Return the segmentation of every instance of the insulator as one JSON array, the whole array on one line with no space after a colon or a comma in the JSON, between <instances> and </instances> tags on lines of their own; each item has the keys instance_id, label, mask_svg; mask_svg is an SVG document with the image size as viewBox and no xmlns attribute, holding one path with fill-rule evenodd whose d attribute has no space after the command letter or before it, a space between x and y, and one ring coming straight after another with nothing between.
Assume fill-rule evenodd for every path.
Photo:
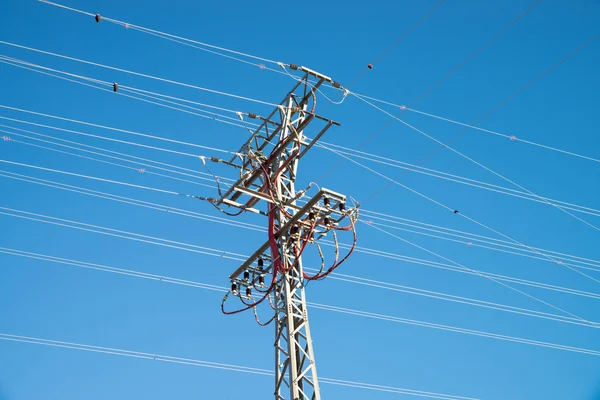
<instances>
[{"instance_id":1,"label":"insulator","mask_svg":"<svg viewBox=\"0 0 600 400\"><path fill-rule=\"evenodd\" d=\"M258 281L260 286L263 287L264 285L264 275L259 275Z\"/></svg>"},{"instance_id":2,"label":"insulator","mask_svg":"<svg viewBox=\"0 0 600 400\"><path fill-rule=\"evenodd\" d=\"M243 274L244 279L245 281L249 281L250 277L250 274L248 270L245 270Z\"/></svg>"},{"instance_id":3,"label":"insulator","mask_svg":"<svg viewBox=\"0 0 600 400\"><path fill-rule=\"evenodd\" d=\"M117 83L113 83L113 92L117 92L119 88L119 85Z\"/></svg>"},{"instance_id":4,"label":"insulator","mask_svg":"<svg viewBox=\"0 0 600 400\"><path fill-rule=\"evenodd\" d=\"M102 17L98 14L97 15L96 13L95 18L96 23L98 23L102 21Z\"/></svg>"},{"instance_id":5,"label":"insulator","mask_svg":"<svg viewBox=\"0 0 600 400\"><path fill-rule=\"evenodd\" d=\"M251 297L252 293L252 291L251 287L247 287L246 290L246 295L247 297Z\"/></svg>"},{"instance_id":6,"label":"insulator","mask_svg":"<svg viewBox=\"0 0 600 400\"><path fill-rule=\"evenodd\" d=\"M232 282L231 287L231 291L233 295L237 295L237 284L234 282Z\"/></svg>"},{"instance_id":7,"label":"insulator","mask_svg":"<svg viewBox=\"0 0 600 400\"><path fill-rule=\"evenodd\" d=\"M290 235L294 235L298 233L298 227L295 225L293 225L290 229Z\"/></svg>"},{"instance_id":8,"label":"insulator","mask_svg":"<svg viewBox=\"0 0 600 400\"><path fill-rule=\"evenodd\" d=\"M308 217L310 221L311 220L314 220L315 218L315 214L311 212L310 212Z\"/></svg>"},{"instance_id":9,"label":"insulator","mask_svg":"<svg viewBox=\"0 0 600 400\"><path fill-rule=\"evenodd\" d=\"M324 223L326 226L330 225L330 221L329 217L325 217L324 219Z\"/></svg>"},{"instance_id":10,"label":"insulator","mask_svg":"<svg viewBox=\"0 0 600 400\"><path fill-rule=\"evenodd\" d=\"M258 116L254 113L250 113L249 112L248 117L252 119L256 119L257 117Z\"/></svg>"},{"instance_id":11,"label":"insulator","mask_svg":"<svg viewBox=\"0 0 600 400\"><path fill-rule=\"evenodd\" d=\"M332 86L339 89L341 88L341 84L337 82L334 81L332 84Z\"/></svg>"},{"instance_id":12,"label":"insulator","mask_svg":"<svg viewBox=\"0 0 600 400\"><path fill-rule=\"evenodd\" d=\"M325 207L329 208L330 206L330 199L327 197L326 196L323 200L323 202L325 206Z\"/></svg>"},{"instance_id":13,"label":"insulator","mask_svg":"<svg viewBox=\"0 0 600 400\"><path fill-rule=\"evenodd\" d=\"M258 265L259 267L263 267L264 265L264 261L260 256L258 259Z\"/></svg>"},{"instance_id":14,"label":"insulator","mask_svg":"<svg viewBox=\"0 0 600 400\"><path fill-rule=\"evenodd\" d=\"M341 202L339 204L339 209L340 211L344 211L345 209L345 203Z\"/></svg>"},{"instance_id":15,"label":"insulator","mask_svg":"<svg viewBox=\"0 0 600 400\"><path fill-rule=\"evenodd\" d=\"M289 65L290 69L294 70L298 70L299 69L298 65L295 64L291 64Z\"/></svg>"}]
</instances>

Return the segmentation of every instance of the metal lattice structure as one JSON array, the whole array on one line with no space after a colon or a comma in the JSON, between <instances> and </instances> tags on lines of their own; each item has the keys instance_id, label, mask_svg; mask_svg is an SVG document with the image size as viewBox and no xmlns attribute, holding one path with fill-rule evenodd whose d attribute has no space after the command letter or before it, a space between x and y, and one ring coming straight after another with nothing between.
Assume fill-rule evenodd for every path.
<instances>
[{"instance_id":1,"label":"metal lattice structure","mask_svg":"<svg viewBox=\"0 0 600 400\"><path fill-rule=\"evenodd\" d=\"M305 73L275 110L266 118L252 114L248 116L263 121L235 157L225 163L240 169L240 178L214 203L218 207L228 206L240 209L235 215L245 211L266 215L269 219L269 239L246 261L230 275L232 289L224 298L224 304L230 294L240 298L245 307L234 312L224 312L229 314L255 308L266 299L275 313L270 321L275 325L275 400L321 400L306 304L304 281L323 278L339 265L336 252L336 263L324 273L323 264L318 274L309 277L303 269L302 253L308 244L313 244L333 230L350 230L337 225L347 218L353 231L357 213L355 208L346 209L346 197L323 188L305 203L301 202L308 189L297 191L295 185L300 160L331 126L340 124L315 114L317 89L325 82L340 86L329 78L303 67L290 66ZM322 125L311 141L303 134L308 126L317 120ZM257 205L261 200L267 203L267 211L258 210ZM264 281L267 275L272 276L270 284ZM257 298L252 295L253 289L258 293Z\"/></svg>"}]
</instances>

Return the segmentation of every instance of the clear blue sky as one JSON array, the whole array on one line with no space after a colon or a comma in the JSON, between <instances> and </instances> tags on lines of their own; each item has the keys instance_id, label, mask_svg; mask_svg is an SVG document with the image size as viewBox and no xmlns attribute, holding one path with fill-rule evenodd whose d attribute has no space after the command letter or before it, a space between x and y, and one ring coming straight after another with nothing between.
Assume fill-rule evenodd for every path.
<instances>
[{"instance_id":1,"label":"clear blue sky","mask_svg":"<svg viewBox=\"0 0 600 400\"><path fill-rule=\"evenodd\" d=\"M252 313L230 317L220 314L220 293L0 254L0 332L271 369L273 365L273 329L256 326ZM600 400L600 357L316 310L309 311L320 376L494 400L549 399ZM124 1L81 2L65 0L65 4L163 31L321 71L344 84L354 78L438 2L391 1L263 2ZM260 400L272 397L272 378L231 372L0 341L0 399L235 399ZM105 23L29 0L3 0L0 5L0 40L16 43L277 103L292 85L288 78ZM469 123L475 120L597 33L600 7L597 0L545 0L419 103L417 109ZM391 51L352 87L355 91L407 105L534 3L522 0L496 2L447 0L434 14ZM243 130L0 64L0 104L7 105L236 151L247 135ZM480 126L590 156L600 157L598 105L600 41L594 42L495 112ZM14 208L249 255L265 240L259 233L43 187L0 177L0 206ZM0 215L0 246L225 286L236 262ZM329 280L308 285L310 301L599 351L598 336L593 329ZM552 207L414 174L401 178L403 183L529 245L600 260L599 232ZM600 208L599 165L471 130L454 142L454 147L540 195L595 208ZM485 279L358 253L340 272L431 290L554 313L552 309ZM471 268L599 293L599 284L554 264L402 232L396 233ZM204 196L215 195L209 189L12 143L0 142L0 158ZM146 80L0 45L1 54L102 79L230 108L266 115L268 107ZM483 235L494 235L395 185L365 205L367 209ZM327 132L326 141L354 148L390 119L351 97L341 105L328 107L323 113L343 124ZM414 164L438 146L395 121L363 150ZM221 216L214 209L198 201L2 164L1 169ZM317 183L363 201L386 184L384 179L347 162ZM524 291L590 320L600 320L599 300L519 286ZM507 187L507 183L444 149L422 165ZM435 257L363 225L359 229L359 245L439 262ZM201 170L199 161L54 132L61 137ZM313 180L340 160L335 155L316 148L301 166L301 182ZM460 132L460 127L414 114L403 114L406 121L443 141ZM322 385L323 399L394 399L401 395ZM0 109L0 115L75 129L72 125ZM369 163L382 173L397 177L397 169ZM266 224L260 217L240 217L239 221ZM122 137L118 135L86 127L85 132ZM576 214L599 226L598 217ZM599 280L600 273L585 271Z\"/></svg>"}]
</instances>

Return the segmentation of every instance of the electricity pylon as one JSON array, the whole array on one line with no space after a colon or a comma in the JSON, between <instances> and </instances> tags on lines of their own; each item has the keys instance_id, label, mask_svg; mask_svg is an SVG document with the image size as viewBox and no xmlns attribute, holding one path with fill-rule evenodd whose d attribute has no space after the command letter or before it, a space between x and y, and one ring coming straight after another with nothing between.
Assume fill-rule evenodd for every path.
<instances>
[{"instance_id":1,"label":"electricity pylon","mask_svg":"<svg viewBox=\"0 0 600 400\"><path fill-rule=\"evenodd\" d=\"M246 307L232 313L254 308L266 298L275 312L271 320L275 326L275 400L321 400L306 303L304 283L306 279L322 279L338 265L323 271L323 263L318 274L310 276L303 271L302 254L307 244L314 244L331 230L341 230L338 224L347 217L353 229L357 211L352 208L346 209L346 197L323 188L303 205L299 204L308 189L296 191L295 184L300 160L331 126L340 124L315 114L317 89L326 81L338 89L342 87L329 78L307 68L290 65L291 69L302 71L304 75L269 116L265 118L250 113L246 116L262 121L235 157L225 163L240 169L240 177L214 204L218 207L228 206L240 209L236 215L244 211L266 215L269 219L269 240L235 271L230 276L231 290L224 298L224 303L230 294L239 297ZM304 134L306 128L315 120L324 125L311 141ZM254 208L260 200L267 202L267 212ZM267 275L271 275L270 282L264 283ZM258 293L253 298L252 289Z\"/></svg>"}]
</instances>

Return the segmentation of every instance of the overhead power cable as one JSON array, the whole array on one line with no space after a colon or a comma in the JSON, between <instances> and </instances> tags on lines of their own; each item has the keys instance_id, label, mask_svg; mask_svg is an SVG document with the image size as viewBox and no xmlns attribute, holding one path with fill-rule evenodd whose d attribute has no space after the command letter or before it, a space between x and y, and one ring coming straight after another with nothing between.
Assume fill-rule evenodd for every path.
<instances>
[{"instance_id":1,"label":"overhead power cable","mask_svg":"<svg viewBox=\"0 0 600 400\"><path fill-rule=\"evenodd\" d=\"M167 194L190 197L194 197L194 196L173 191L157 188L134 184L118 181L97 177L60 170L54 169L28 164L21 163L5 160L0 159L0 163L19 166L34 169L50 172L66 175L87 179L108 183L152 191Z\"/></svg>"},{"instance_id":2,"label":"overhead power cable","mask_svg":"<svg viewBox=\"0 0 600 400\"><path fill-rule=\"evenodd\" d=\"M537 252L548 252L560 257L560 262L573 267L600 271L600 261L591 260L579 257L537 248L533 252L521 246L510 245L508 241L500 241L508 244L497 243L500 240L487 237L480 238L474 237L470 233L462 232L463 236L436 229L432 229L409 223L396 221L396 217L383 214L386 218L377 215L378 213L370 214L370 210L362 210L363 216L386 222L382 223L368 219L367 223L386 228L390 228L407 232L482 248L554 263L548 258L531 255ZM216 186L183 179L135 167L124 165L51 148L17 140L11 138L9 142L31 146L112 165L144 173L216 189ZM214 182L214 178L207 178L148 164L112 156L54 142L30 137L17 133L6 131L0 128L0 132L23 137L33 140L39 140L43 142L74 149L127 162L193 177L199 179ZM67 142L81 145L105 151L109 150L81 144L76 142L66 141ZM479 242L491 245L490 246L472 242ZM25 130L24 132L37 133ZM407 229L406 226L415 229ZM457 236L459 239L452 238ZM49 136L39 134L45 137ZM388 223L397 225L389 225ZM226 186L226 183L221 183Z\"/></svg>"},{"instance_id":3,"label":"overhead power cable","mask_svg":"<svg viewBox=\"0 0 600 400\"><path fill-rule=\"evenodd\" d=\"M184 83L169 79L154 76L147 74L132 71L98 63L59 54L21 45L0 40L0 44L2 44L34 52L77 62L102 68L124 73L150 79L189 88L228 97L274 107L278 106L277 104L264 101L217 90L207 88L199 86Z\"/></svg>"},{"instance_id":4,"label":"overhead power cable","mask_svg":"<svg viewBox=\"0 0 600 400\"><path fill-rule=\"evenodd\" d=\"M509 289L549 307L559 311L583 322L593 324L595 328L599 328L600 324L586 320L578 315L564 309L523 291L501 281L498 281L491 277L480 274L480 276ZM381 228L370 225L371 227L410 245L451 263L463 269L473 272L471 268L467 267L462 264L452 260L415 243L401 237L393 234ZM600 281L596 280L599 284Z\"/></svg>"},{"instance_id":5,"label":"overhead power cable","mask_svg":"<svg viewBox=\"0 0 600 400\"><path fill-rule=\"evenodd\" d=\"M151 168L175 174L202 180L214 182L214 178L211 174L179 166L129 154L110 150L101 147L88 145L83 143L77 142L18 128L11 126L0 124L0 128L5 128L11 129L11 131L0 129L0 132L10 135L3 137L10 143L16 142L21 144L32 145L31 143L18 141L13 138L15 136L74 150L107 158L134 164L138 166ZM230 181L230 178L218 177L222 181ZM39 146L42 148L53 151L57 151L56 149ZM80 156L78 154L67 152L63 153L75 156ZM105 161L90 157L89 159L101 162ZM29 136L19 132L23 132L40 137ZM132 168L129 166L114 164L126 168ZM181 179L165 175L159 175L175 179ZM144 173L150 173L150 171L143 169ZM47 138L52 140L40 139L39 137ZM210 188L217 188L213 184ZM116 154L119 156L114 156L110 154ZM192 183L198 183L193 181L188 181ZM87 150L93 149L98 151ZM137 167L134 169L139 171ZM227 183L222 183L227 186Z\"/></svg>"},{"instance_id":6,"label":"overhead power cable","mask_svg":"<svg viewBox=\"0 0 600 400\"><path fill-rule=\"evenodd\" d=\"M193 245L175 241L109 228L38 214L4 207L0 207L0 214L38 222L41 222L90 232L157 245L192 252L240 261L245 261L244 255L201 246ZM500 276L488 273L484 274L472 269L467 268L466 271L471 274L481 276L489 276L493 280ZM522 283L531 286L542 287L551 285L535 285L531 282L510 278L516 283ZM352 277L348 275L343 275L345 282L349 279L366 281L364 278ZM555 287L551 290L562 290ZM583 321L589 324L592 323L588 321ZM460 270L466 270L462 266ZM569 290L572 293L578 292Z\"/></svg>"},{"instance_id":7,"label":"overhead power cable","mask_svg":"<svg viewBox=\"0 0 600 400\"><path fill-rule=\"evenodd\" d=\"M179 364L253 374L255 375L272 376L275 374L270 370L237 365L213 362L187 358L168 356L155 353L149 353L105 347L62 341L4 333L0 333L0 340L25 343L51 347L114 355L162 362ZM434 393L401 388L350 381L343 380L324 377L326 378L320 378L320 382L328 384L382 392L417 396L443 400L477 400L472 398Z\"/></svg>"},{"instance_id":8,"label":"overhead power cable","mask_svg":"<svg viewBox=\"0 0 600 400\"><path fill-rule=\"evenodd\" d=\"M414 227L414 229L408 229L402 226L395 226L369 220L363 221L368 224L380 227L387 228L424 236L459 243L467 246L485 249L543 261L554 263L554 262L544 257L534 256L535 252L517 246L505 245L498 243L490 242L480 239L473 239L464 236L449 234L443 231L428 230L414 230L417 229L422 229L422 227L409 224L405 225ZM600 264L597 262L588 262L575 259L571 260L568 256L561 256L556 252L551 252L544 249L536 248L536 251L551 253L554 256L560 257L559 262L576 268L586 269L598 272L600 272ZM485 245L476 242L488 243L491 245ZM453 236L463 238L461 239L454 239ZM436 232L437 234L428 233L428 231Z\"/></svg>"},{"instance_id":9,"label":"overhead power cable","mask_svg":"<svg viewBox=\"0 0 600 400\"><path fill-rule=\"evenodd\" d=\"M135 171L141 173L162 177L201 186L207 187L213 189L217 186L181 178L180 178L144 169L99 159L74 153L53 148L45 146L14 139L13 135L26 137L25 135L17 134L0 129L0 133L7 133L11 134L10 141L11 143L15 143L42 149L72 156L79 158L90 160ZM199 179L214 182L214 179L203 177L196 177ZM33 140L39 140L46 142L45 140L34 138L30 138Z\"/></svg>"},{"instance_id":10,"label":"overhead power cable","mask_svg":"<svg viewBox=\"0 0 600 400\"><path fill-rule=\"evenodd\" d=\"M0 62L45 75L89 87L109 93L130 98L155 105L222 123L246 129L244 125L239 123L239 119L218 114L208 110L201 109L187 105L164 99L164 97L171 97L166 95L158 94L155 96L140 92L139 90L128 87L122 87L118 90L114 88L116 84L66 72L53 69L34 64L23 62L19 60L15 61L6 61L0 54ZM246 125L257 126L256 124L246 122ZM123 93L128 91L137 95ZM71 76L73 78L67 78L61 75ZM46 72L43 70L49 70L56 73ZM181 101L189 102L191 101L182 99ZM237 114L242 116L242 113ZM175 106L169 105L174 104Z\"/></svg>"},{"instance_id":11,"label":"overhead power cable","mask_svg":"<svg viewBox=\"0 0 600 400\"><path fill-rule=\"evenodd\" d=\"M462 61L438 81L430 87L422 94L410 103L409 107L413 106L419 102L431 92L454 74L473 58L497 39L517 22L530 12L537 7L542 0L537 0L534 4L518 16L475 51ZM387 123L367 137L356 149L358 150L362 148L375 137L390 126L394 120L390 119ZM324 173L321 177L323 177L327 175L342 164L345 160L340 160L340 161ZM357 93L351 92L356 95L359 95ZM402 109L399 113L403 113ZM359 96L363 97L365 96L361 95Z\"/></svg>"},{"instance_id":12,"label":"overhead power cable","mask_svg":"<svg viewBox=\"0 0 600 400\"><path fill-rule=\"evenodd\" d=\"M337 152L349 156L408 171L473 187L509 196L544 204L552 203L558 207L591 215L600 216L600 210L546 197L531 195L530 193L509 188L449 173L427 168L374 154L355 150L331 143L321 142L314 145L318 148L327 149L324 146L335 148Z\"/></svg>"},{"instance_id":13,"label":"overhead power cable","mask_svg":"<svg viewBox=\"0 0 600 400\"><path fill-rule=\"evenodd\" d=\"M550 348L560 350L580 353L597 356L600 356L600 352L593 350L551 343L492 333L444 325L409 319L374 313L328 305L316 303L309 303L310 307L323 310L337 312L345 314L411 325L418 326L464 334L477 336L518 343ZM218 288L213 285L202 284L202 286L194 285L194 282L184 281L181 283L176 279L170 278L164 281L167 283L182 284L186 286L192 286L200 288L206 288L209 290L214 290ZM158 281L163 281L159 277Z\"/></svg>"},{"instance_id":14,"label":"overhead power cable","mask_svg":"<svg viewBox=\"0 0 600 400\"><path fill-rule=\"evenodd\" d=\"M4 108L12 110L56 119L118 132L156 139L206 149L217 152L222 152L230 154L236 154L226 150L189 143L151 135L100 125L90 123L56 116L47 114L0 105L0 108ZM174 151L166 149L143 145L133 142L122 141L102 136L88 134L83 132L75 131L47 125L32 123L32 122L9 118L0 116L0 119L4 119L16 122L62 131L109 141L114 141L131 145L140 146L190 156L195 158L199 155ZM576 207L583 212L594 213L598 211L592 208L581 206L552 199L547 199L566 205ZM363 209L362 213L373 213L395 219L399 217L378 213ZM331 143L323 143L328 146L340 149L350 150L350 149ZM158 164L165 165L191 172L195 171L162 163ZM375 157L382 157L373 154L362 152L358 152L358 154L366 154ZM228 180L227 178L219 177L220 180ZM130 157L140 159L134 156L128 155ZM14 130L19 128L10 127ZM523 246L522 247L528 248L531 246ZM103 151L111 152L109 149ZM33 133L30 130L25 132ZM487 237L491 240L498 240L494 239ZM119 155L124 153L115 153ZM390 184L395 183L390 181ZM157 163L156 161L151 161Z\"/></svg>"},{"instance_id":15,"label":"overhead power cable","mask_svg":"<svg viewBox=\"0 0 600 400\"><path fill-rule=\"evenodd\" d=\"M482 128L469 124L457 121L429 113L405 107L401 105L399 107L415 113L433 118L454 124L478 131L489 133L493 135L505 138L515 142L523 143L549 150L572 156L600 163L600 159L583 155L573 152L546 145L521 138L514 135L509 135L496 131Z\"/></svg>"},{"instance_id":16,"label":"overhead power cable","mask_svg":"<svg viewBox=\"0 0 600 400\"><path fill-rule=\"evenodd\" d=\"M57 173L74 176L86 179L98 180L104 182L133 187L149 190L163 192L167 192L167 194L173 194L182 195L188 197L197 197L192 195L169 191L162 189L138 185L134 185L123 182L110 180L86 175L78 174L66 171L52 169L36 166L29 164L18 163L4 160L0 160L0 162L31 168L43 170L49 172ZM597 271L599 269L578 265L577 260L573 263L566 263L562 260L558 260L553 256L549 256L541 252L539 249L532 248L527 252L540 255L543 257L532 257L548 261L555 262L575 271L572 267L590 269ZM579 271L577 272L597 282L600 282L594 278ZM114 163L110 163L120 167L133 168ZM523 247L530 248L525 245L520 245L521 251L524 251ZM158 174L161 176L172 178L168 175ZM385 226L387 225L374 223L376 225ZM507 250L495 250L500 251L508 252ZM91 160L100 161L93 158L90 158ZM212 188L215 186L205 185ZM520 254L512 252L513 254L520 255ZM486 246L478 245L480 247L484 247ZM149 171L150 174L153 171Z\"/></svg>"},{"instance_id":17,"label":"overhead power cable","mask_svg":"<svg viewBox=\"0 0 600 400\"><path fill-rule=\"evenodd\" d=\"M540 203L552 202L565 208L571 210L592 215L600 215L600 210L571 203L545 197L541 200L524 192L463 177L407 163L370 153L355 150L332 143L324 142L321 144L331 147L335 147L340 153L404 169L434 177L451 181L514 197L520 198ZM15 119L0 116L0 119L4 119L16 122L63 131L85 136L137 146L194 157L198 157L198 155L184 152L178 152L173 150L161 148L90 134L78 131L71 130ZM171 142L207 149L214 151L230 154L237 154L230 151L222 149L177 141L170 139L123 130L116 128L101 126L76 120L64 119L71 122L103 128L141 136L159 140L165 140ZM51 118L65 119L56 116L0 105L0 107L22 112L45 116ZM320 142L317 147L321 146Z\"/></svg>"},{"instance_id":18,"label":"overhead power cable","mask_svg":"<svg viewBox=\"0 0 600 400\"><path fill-rule=\"evenodd\" d=\"M396 225L397 226L384 225L395 229L399 226L406 226L428 232L432 232L454 237L491 244L513 249L519 249L522 251L529 252L526 247L519 246L510 241L490 237L440 226L382 213L366 209L361 209L361 214L366 218L365 222L378 224L377 220ZM591 259L570 254L541 248L534 248L535 250L555 255L561 259L581 263L585 265L600 266L600 260ZM469 245L469 241L463 243Z\"/></svg>"},{"instance_id":19,"label":"overhead power cable","mask_svg":"<svg viewBox=\"0 0 600 400\"><path fill-rule=\"evenodd\" d=\"M194 147L217 152L220 152L233 155L237 155L237 153L208 146L205 146L152 135L96 124L37 112L21 109L0 104L0 108L29 114L88 126L96 128L104 129L136 136L183 145ZM93 135L67 129L29 122L21 120L4 117L0 117L1 119L52 129L97 138L99 139L113 141L121 143L131 144L131 142L124 142L102 136ZM198 157L198 154L180 153L182 155L186 155L192 157ZM162 149L161 151L166 151L176 153L175 151ZM145 147L150 147L143 145L137 144L138 146Z\"/></svg>"},{"instance_id":20,"label":"overhead power cable","mask_svg":"<svg viewBox=\"0 0 600 400\"><path fill-rule=\"evenodd\" d=\"M367 279L354 277L341 274L337 274L331 279L365 286L421 296L429 298L490 309L532 317L588 327L594 327L594 325L583 323L573 318L517 307L442 293ZM100 271L180 285L205 289L225 293L230 290L225 287L161 275L146 273L129 269L117 268L109 266L59 257L8 248L0 247L0 253L83 268Z\"/></svg>"},{"instance_id":21,"label":"overhead power cable","mask_svg":"<svg viewBox=\"0 0 600 400\"><path fill-rule=\"evenodd\" d=\"M137 25L121 21L104 16L102 16L102 21L113 23L127 28L128 29L133 29L148 33L153 33L179 40L192 43L212 49L260 61L276 65L282 64L279 62L262 57L246 53L241 52L223 47L201 42L186 38L147 28ZM83 11L46 0L40 0L40 2L65 9L92 17L94 17L98 14ZM219 53L212 53L214 54L223 55Z\"/></svg>"},{"instance_id":22,"label":"overhead power cable","mask_svg":"<svg viewBox=\"0 0 600 400\"><path fill-rule=\"evenodd\" d=\"M485 168L520 188L524 189L526 192L516 191L512 189L500 187L496 185L489 185L482 182L474 181L467 178L452 176L451 174L444 174L447 176L440 176L440 171L427 172L428 169L414 165L402 163L401 165L394 165L392 166L410 171L435 177L491 191L507 195L554 206L571 216L595 228L595 226L582 219L564 210L572 210L586 213L586 211L582 211L569 207L564 207L556 204L550 199L540 196L520 186L491 170L486 167ZM206 118L229 124L240 128L247 129L247 126L227 121L217 120L218 113L213 116L208 114L200 114L183 109L162 104L122 93L118 93L118 94L147 102L161 106ZM176 104L180 107L187 107L202 112L208 112L205 110L198 109L177 103L169 102L170 103ZM84 85L110 92L110 89L106 89L83 83ZM369 159L372 161L388 165L392 165L384 161ZM100 82L107 86L111 86L110 82ZM256 124L246 123L249 126L256 127ZM237 121L235 118L225 117L224 118ZM227 110L240 115L241 113L231 110ZM366 157L358 155L352 155L361 158L366 158ZM76 76L83 79L91 79L81 76ZM73 82L82 83L70 79L66 79ZM171 96L160 95L160 96L172 98ZM63 79L59 76L49 74L51 75ZM213 107L213 106L202 104L205 106ZM53 70L54 71L63 73L65 72ZM158 98L158 100L165 101L162 99ZM181 99L177 99L183 101L188 101ZM477 163L478 165L482 166L481 164ZM40 72L32 69L33 71ZM474 160L467 158L472 161ZM156 97L151 97L156 99ZM375 106L376 108L381 109Z\"/></svg>"},{"instance_id":23,"label":"overhead power cable","mask_svg":"<svg viewBox=\"0 0 600 400\"><path fill-rule=\"evenodd\" d=\"M0 170L0 176L67 191L105 199L187 217L194 218L256 231L264 232L264 228L260 226L227 219L190 211L156 203L149 202L80 187L56 182ZM430 267L477 276L483 275L492 277L497 280L547 290L573 295L596 299L600 299L600 294L594 293L512 277L508 276L490 273L478 270L467 270L451 265L397 254L363 247L356 247L356 251L368 255ZM344 274L345 278L364 280L366 278L354 277ZM339 244L341 248L348 248L343 244ZM332 243L324 242L325 245L333 245ZM118 232L126 234L128 232Z\"/></svg>"},{"instance_id":24,"label":"overhead power cable","mask_svg":"<svg viewBox=\"0 0 600 400\"><path fill-rule=\"evenodd\" d=\"M326 148L344 158L359 166L368 170L388 180L437 205L474 223L489 230L494 233L512 241L533 251L540 255L549 259L564 267L569 269L587 278L596 282L600 282L596 279L576 269L564 264L555 258L547 254L542 253L520 242L515 239L492 228L470 217L463 213L458 212L458 210L450 208L446 205L411 188L387 176L364 165L349 157L339 153L338 151L325 147Z\"/></svg>"},{"instance_id":25,"label":"overhead power cable","mask_svg":"<svg viewBox=\"0 0 600 400\"><path fill-rule=\"evenodd\" d=\"M542 78L597 39L600 35L600 33L594 36L557 62L513 93L497 105L474 122L447 141L438 147L419 161L417 164L421 164L449 144L465 133L470 127L475 126L488 117L504 105ZM389 182L386 186L372 194L367 200L368 201L388 188L391 184ZM407 108L412 108L415 103L408 104ZM393 119L388 122L388 126L393 120Z\"/></svg>"},{"instance_id":26,"label":"overhead power cable","mask_svg":"<svg viewBox=\"0 0 600 400\"><path fill-rule=\"evenodd\" d=\"M445 143L408 123L368 101L364 99L360 99L363 101L403 124L409 128L435 142L463 158L496 176L526 192L545 203L554 207L560 211L574 218L600 232L600 228L562 208L552 203L528 189L501 174L468 156Z\"/></svg>"}]
</instances>

